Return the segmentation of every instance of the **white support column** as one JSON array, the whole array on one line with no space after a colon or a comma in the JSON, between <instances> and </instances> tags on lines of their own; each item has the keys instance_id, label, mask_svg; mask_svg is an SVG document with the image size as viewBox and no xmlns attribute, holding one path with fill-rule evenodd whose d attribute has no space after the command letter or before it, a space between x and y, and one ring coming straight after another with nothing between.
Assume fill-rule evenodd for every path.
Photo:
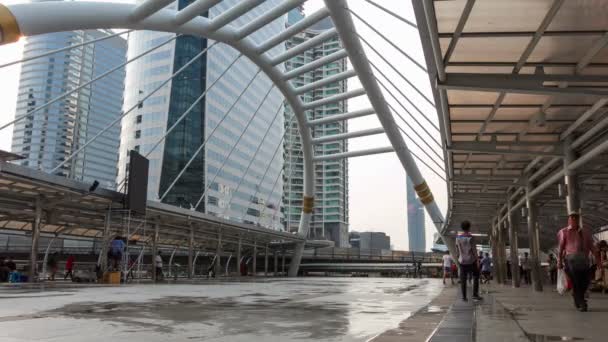
<instances>
[{"instance_id":1,"label":"white support column","mask_svg":"<svg viewBox=\"0 0 608 342\"><path fill-rule=\"evenodd\" d=\"M257 267L257 254L258 256L257 249L257 243L258 242L254 241L253 251L252 260L252 276L256 277Z\"/></svg>"},{"instance_id":2,"label":"white support column","mask_svg":"<svg viewBox=\"0 0 608 342\"><path fill-rule=\"evenodd\" d=\"M109 242L111 222L111 205L110 205L105 216L104 231L103 230L102 242L100 250L100 253L97 264L99 265L102 272L105 272L107 268L107 264L108 260L107 253Z\"/></svg>"},{"instance_id":3,"label":"white support column","mask_svg":"<svg viewBox=\"0 0 608 342\"><path fill-rule=\"evenodd\" d=\"M540 259L539 230L539 226L537 221L538 207L535 202L533 197L529 195L533 188L533 186L529 181L526 187L526 204L528 209L527 212L528 238L530 254L531 274L533 289L540 292L543 290L542 281Z\"/></svg>"},{"instance_id":4,"label":"white support column","mask_svg":"<svg viewBox=\"0 0 608 342\"><path fill-rule=\"evenodd\" d=\"M269 249L267 243L265 246L265 251L264 268L264 276L267 277L268 275L269 257Z\"/></svg>"},{"instance_id":5,"label":"white support column","mask_svg":"<svg viewBox=\"0 0 608 342\"><path fill-rule=\"evenodd\" d=\"M157 279L157 275L155 262L155 258L158 252L158 248L159 230L160 226L158 222L154 222L154 230L152 244L152 254L151 258L152 274L152 279L155 283Z\"/></svg>"},{"instance_id":6,"label":"white support column","mask_svg":"<svg viewBox=\"0 0 608 342\"><path fill-rule=\"evenodd\" d=\"M191 279L193 278L193 268L194 248L194 225L190 224L190 232L188 250L188 278Z\"/></svg>"},{"instance_id":7,"label":"white support column","mask_svg":"<svg viewBox=\"0 0 608 342\"><path fill-rule=\"evenodd\" d=\"M37 271L37 257L38 245L41 227L42 215L42 200L40 196L36 197L34 205L35 215L34 221L32 223L31 249L30 252L30 260L29 264L30 266L29 271L28 282L32 283L36 281Z\"/></svg>"},{"instance_id":8,"label":"white support column","mask_svg":"<svg viewBox=\"0 0 608 342\"><path fill-rule=\"evenodd\" d=\"M241 274L242 252L242 239L239 235L237 249L236 266L236 270L237 274L240 278Z\"/></svg>"},{"instance_id":9,"label":"white support column","mask_svg":"<svg viewBox=\"0 0 608 342\"><path fill-rule=\"evenodd\" d=\"M218 231L218 237L216 249L216 258L214 266L215 274L218 278L221 273L221 264L222 244L222 233L221 229L219 230Z\"/></svg>"},{"instance_id":10,"label":"white support column","mask_svg":"<svg viewBox=\"0 0 608 342\"><path fill-rule=\"evenodd\" d=\"M510 244L510 258L511 266L512 282L512 286L516 288L520 286L519 259L518 252L518 230L519 222L520 221L516 220L514 211L512 209L512 202L509 195L507 195L507 206L508 204L507 219L509 232Z\"/></svg>"},{"instance_id":11,"label":"white support column","mask_svg":"<svg viewBox=\"0 0 608 342\"><path fill-rule=\"evenodd\" d=\"M580 198L578 190L578 178L575 171L569 167L577 158L576 154L571 147L572 142L572 138L570 135L566 140L564 144L565 151L564 166L565 173L564 178L565 183L566 187L566 192L567 215L574 212L581 214L580 209Z\"/></svg>"}]
</instances>

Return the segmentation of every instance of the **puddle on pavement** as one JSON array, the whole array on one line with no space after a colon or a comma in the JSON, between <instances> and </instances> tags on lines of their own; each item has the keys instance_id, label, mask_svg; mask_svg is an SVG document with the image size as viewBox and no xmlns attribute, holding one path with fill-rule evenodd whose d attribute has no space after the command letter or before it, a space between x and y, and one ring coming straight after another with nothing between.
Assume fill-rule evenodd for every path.
<instances>
[{"instance_id":1,"label":"puddle on pavement","mask_svg":"<svg viewBox=\"0 0 608 342\"><path fill-rule=\"evenodd\" d=\"M322 339L346 334L349 328L348 311L344 305L335 305L327 303L296 302L289 298L269 299L247 303L229 297L220 299L201 297L166 297L154 301L122 303L118 302L85 302L70 304L60 308L39 313L34 316L22 316L4 317L4 321L13 321L36 318L49 318L66 317L76 319L96 319L110 323L121 323L132 329L152 330L158 333L171 334L179 330L178 325L192 323L215 326L221 330L223 335L232 335L253 333L272 336L291 334L301 336L305 339Z\"/></svg>"},{"instance_id":2,"label":"puddle on pavement","mask_svg":"<svg viewBox=\"0 0 608 342\"><path fill-rule=\"evenodd\" d=\"M560 341L580 341L585 340L582 338L575 337L561 336L555 336L545 335L535 334L525 333L527 338L532 342L539 342Z\"/></svg>"}]
</instances>

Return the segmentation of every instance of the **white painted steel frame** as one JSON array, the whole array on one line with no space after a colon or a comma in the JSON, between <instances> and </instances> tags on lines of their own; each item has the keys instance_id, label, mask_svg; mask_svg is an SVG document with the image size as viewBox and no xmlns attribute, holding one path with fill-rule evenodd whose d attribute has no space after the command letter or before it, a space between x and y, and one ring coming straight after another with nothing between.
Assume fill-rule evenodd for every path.
<instances>
[{"instance_id":1,"label":"white painted steel frame","mask_svg":"<svg viewBox=\"0 0 608 342\"><path fill-rule=\"evenodd\" d=\"M419 188L430 191L418 167L401 134L374 75L358 35L354 34L356 30L347 2L343 0L324 0L325 4L328 9L353 66L356 71L372 105L390 141L408 176L417 189ZM430 201L423 201L424 206L435 225L437 231L442 237L454 257L455 247L453 239L443 235L444 218L431 193Z\"/></svg>"},{"instance_id":2,"label":"white painted steel frame","mask_svg":"<svg viewBox=\"0 0 608 342\"><path fill-rule=\"evenodd\" d=\"M299 96L295 94L293 86L285 79L281 67L272 65L270 57L262 53L290 36L283 33L280 38L262 44L262 49L248 37L241 38L238 30L229 26L220 26L218 19L222 19L222 25L227 23L234 17L229 13L212 20L199 16L195 17L178 27L175 21L179 11L162 9L137 22L133 21L132 14L137 5L129 4L90 2L42 2L40 3L29 3L6 6L16 20L21 34L26 36L65 31L104 28L108 29L115 28L161 31L198 36L222 42L234 48L247 57L265 73L281 92L291 107L297 120L302 142L302 148L304 164L304 187L303 196L312 202L314 194L314 180L312 136L306 119L304 105ZM299 237L305 238L308 234L312 211L306 211L302 214L298 232ZM294 256L290 274L297 274L301 257L305 244L300 242ZM327 10L323 10L299 25L304 29L306 24L311 25L327 16ZM237 5L226 12L239 13L245 9L246 5ZM256 1L247 1L249 7L255 7ZM272 10L263 16L273 15Z\"/></svg>"}]
</instances>

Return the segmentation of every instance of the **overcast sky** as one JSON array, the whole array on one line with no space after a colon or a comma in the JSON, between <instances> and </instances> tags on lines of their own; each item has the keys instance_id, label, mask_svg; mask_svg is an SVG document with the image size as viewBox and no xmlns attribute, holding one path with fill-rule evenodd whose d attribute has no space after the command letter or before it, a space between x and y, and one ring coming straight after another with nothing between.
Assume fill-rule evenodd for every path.
<instances>
[{"instance_id":1,"label":"overcast sky","mask_svg":"<svg viewBox=\"0 0 608 342\"><path fill-rule=\"evenodd\" d=\"M394 153L354 158L349 160L350 230L363 231L382 231L391 236L391 243L398 249L407 250L406 174L397 157ZM417 30L398 20L363 0L350 0L349 4L352 10L357 13L398 46L421 64L425 65L424 58ZM358 31L368 41L397 69L430 98L432 98L428 75L355 18ZM13 120L19 77L20 65L0 69L0 125ZM366 52L370 61L378 66L402 92L412 100L436 126L438 121L435 109L418 94L372 51L366 48ZM441 210L445 215L447 203L445 182L423 165L417 163L433 192ZM389 142L385 135L353 139L349 141L349 150L357 150L388 146ZM410 1L375 1L415 23L415 18ZM0 46L0 64L19 59L22 53L22 41L8 46ZM369 128L380 127L379 121L373 116L349 120L349 131L355 131ZM432 145L432 141L390 95L385 93L385 98L408 122L417 131ZM403 104L432 135L434 139L439 140L439 133L410 105L400 98ZM12 127L0 132L0 150L10 150ZM366 98L360 97L349 101L349 111L371 107ZM427 250L432 244L432 238L435 228L427 215L426 220L426 230ZM309 0L305 5L306 14L311 13L323 5L323 0ZM395 117L398 124L424 148L429 150L400 119ZM415 146L406 137L406 142L411 150L422 158L428 159L420 149ZM361 86L357 80L350 80L349 89L355 89ZM0 0L4 4L24 2L19 0ZM129 0L112 0L112 2L132 2ZM443 157L441 150L435 146L436 152ZM398 93L391 88L392 92L399 97ZM443 176L443 171L434 166Z\"/></svg>"}]
</instances>

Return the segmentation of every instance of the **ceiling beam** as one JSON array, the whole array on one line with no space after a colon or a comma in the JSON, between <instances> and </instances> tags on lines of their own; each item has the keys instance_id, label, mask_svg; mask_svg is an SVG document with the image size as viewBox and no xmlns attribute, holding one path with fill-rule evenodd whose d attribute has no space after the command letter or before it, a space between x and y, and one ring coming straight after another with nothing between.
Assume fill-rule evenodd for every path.
<instances>
[{"instance_id":1,"label":"ceiling beam","mask_svg":"<svg viewBox=\"0 0 608 342\"><path fill-rule=\"evenodd\" d=\"M522 74L486 74L464 73L447 73L445 82L438 81L437 87L441 89L498 92L551 95L591 95L608 96L608 91L603 87L577 87L575 83L606 83L605 76L574 75ZM561 88L556 85L544 85L545 82L568 82L569 88Z\"/></svg>"},{"instance_id":2,"label":"ceiling beam","mask_svg":"<svg viewBox=\"0 0 608 342\"><path fill-rule=\"evenodd\" d=\"M501 148L504 147L519 146L516 144L510 144L510 146L500 145L495 143L483 142L453 142L448 150L453 152L468 153L498 154L516 155L539 156L543 156L562 157L563 155L562 151L545 152L530 150L515 149L507 148Z\"/></svg>"}]
</instances>

